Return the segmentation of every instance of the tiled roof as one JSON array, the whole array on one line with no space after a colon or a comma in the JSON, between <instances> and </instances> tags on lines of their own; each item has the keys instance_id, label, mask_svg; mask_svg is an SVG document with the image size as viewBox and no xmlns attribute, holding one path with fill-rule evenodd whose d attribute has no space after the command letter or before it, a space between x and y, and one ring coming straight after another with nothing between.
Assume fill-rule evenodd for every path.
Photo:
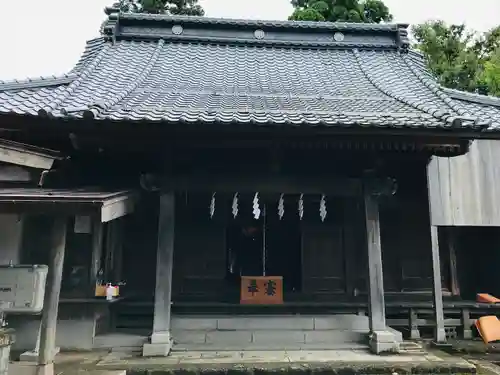
<instances>
[{"instance_id":1,"label":"tiled roof","mask_svg":"<svg viewBox=\"0 0 500 375\"><path fill-rule=\"evenodd\" d=\"M443 128L482 128L500 123L499 108L487 103L472 107L440 87L425 69L421 56L409 50L406 25L392 25L233 20L190 17L173 17L153 15L121 14L111 12L104 30L105 36L90 41L78 65L66 76L0 83L0 113L65 118L89 118L98 120L211 123L251 123L265 125L310 125L348 127Z\"/></svg>"},{"instance_id":2,"label":"tiled roof","mask_svg":"<svg viewBox=\"0 0 500 375\"><path fill-rule=\"evenodd\" d=\"M488 130L491 131L500 131L500 98L497 97L487 96L450 89L444 89L445 92L459 104L462 108L473 116L475 116L491 120L491 124Z\"/></svg>"}]
</instances>

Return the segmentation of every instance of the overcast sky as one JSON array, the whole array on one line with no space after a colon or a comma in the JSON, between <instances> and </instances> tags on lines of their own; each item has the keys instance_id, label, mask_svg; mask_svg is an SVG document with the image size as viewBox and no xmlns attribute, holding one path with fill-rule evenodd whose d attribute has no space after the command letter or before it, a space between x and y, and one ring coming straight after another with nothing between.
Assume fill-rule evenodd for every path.
<instances>
[{"instance_id":1,"label":"overcast sky","mask_svg":"<svg viewBox=\"0 0 500 375\"><path fill-rule=\"evenodd\" d=\"M11 79L56 74L62 74L71 69L82 53L86 40L98 36L98 29L104 17L103 8L113 0L23 0L11 1L3 0L0 15L0 79ZM394 16L396 22L419 23L429 19L442 19L449 23L465 23L472 29L484 31L500 23L500 0L385 0ZM200 0L207 16L214 17L273 19L285 20L291 12L290 0Z\"/></svg>"}]
</instances>

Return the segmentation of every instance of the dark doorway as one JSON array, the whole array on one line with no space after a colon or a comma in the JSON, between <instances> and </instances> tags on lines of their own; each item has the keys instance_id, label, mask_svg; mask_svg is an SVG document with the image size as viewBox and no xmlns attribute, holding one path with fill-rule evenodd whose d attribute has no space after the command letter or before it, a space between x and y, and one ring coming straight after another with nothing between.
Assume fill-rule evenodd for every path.
<instances>
[{"instance_id":1,"label":"dark doorway","mask_svg":"<svg viewBox=\"0 0 500 375\"><path fill-rule=\"evenodd\" d=\"M230 277L237 279L241 276L262 276L264 271L263 254L263 235L262 220L258 220L239 220L229 225L228 230L228 257L227 255L228 265L227 270Z\"/></svg>"},{"instance_id":2,"label":"dark doorway","mask_svg":"<svg viewBox=\"0 0 500 375\"><path fill-rule=\"evenodd\" d=\"M266 275L271 276L283 276L283 286L285 292L299 292L301 289L302 258L301 253L301 238L302 236L299 216L296 212L295 207L290 207L280 220L276 208L268 204L266 214Z\"/></svg>"},{"instance_id":3,"label":"dark doorway","mask_svg":"<svg viewBox=\"0 0 500 375\"><path fill-rule=\"evenodd\" d=\"M298 215L294 215L291 206L283 218L279 217L275 202L261 203L262 213L258 220L254 219L252 212L240 212L236 219L231 218L227 229L227 278L232 285L240 287L240 276L283 276L284 290L289 292L300 291L301 287L301 227Z\"/></svg>"}]
</instances>

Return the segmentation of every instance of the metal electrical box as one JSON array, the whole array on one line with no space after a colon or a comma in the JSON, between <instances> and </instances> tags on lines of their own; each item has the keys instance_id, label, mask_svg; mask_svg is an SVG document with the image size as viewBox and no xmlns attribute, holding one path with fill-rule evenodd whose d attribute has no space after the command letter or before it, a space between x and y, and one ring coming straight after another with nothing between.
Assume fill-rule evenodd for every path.
<instances>
[{"instance_id":1,"label":"metal electrical box","mask_svg":"<svg viewBox=\"0 0 500 375\"><path fill-rule=\"evenodd\" d=\"M0 302L8 306L2 311L6 313L21 313L34 314L39 313L43 310L43 305L48 268L46 265L0 265Z\"/></svg>"}]
</instances>

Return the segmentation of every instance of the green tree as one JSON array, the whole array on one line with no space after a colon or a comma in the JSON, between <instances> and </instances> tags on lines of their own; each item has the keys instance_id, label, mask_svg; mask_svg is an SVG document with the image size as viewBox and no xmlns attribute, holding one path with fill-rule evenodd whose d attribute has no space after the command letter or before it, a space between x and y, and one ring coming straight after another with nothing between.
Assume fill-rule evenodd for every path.
<instances>
[{"instance_id":1,"label":"green tree","mask_svg":"<svg viewBox=\"0 0 500 375\"><path fill-rule=\"evenodd\" d=\"M483 69L479 75L479 79L482 84L487 88L487 92L491 95L500 96L500 48L496 48L498 49L492 51L491 55L489 57L484 63Z\"/></svg>"},{"instance_id":2,"label":"green tree","mask_svg":"<svg viewBox=\"0 0 500 375\"><path fill-rule=\"evenodd\" d=\"M476 38L476 34L466 30L465 25L451 25L449 26L442 21L431 21L412 27L413 34L416 41L415 47L426 55L429 69L434 73L442 85L451 88L468 91L476 91L478 87L478 76L481 66L481 62L477 53L478 46Z\"/></svg>"},{"instance_id":3,"label":"green tree","mask_svg":"<svg viewBox=\"0 0 500 375\"><path fill-rule=\"evenodd\" d=\"M181 15L204 16L204 9L198 4L198 0L121 0L113 5L114 7L119 8L124 12L162 14Z\"/></svg>"},{"instance_id":4,"label":"green tree","mask_svg":"<svg viewBox=\"0 0 500 375\"><path fill-rule=\"evenodd\" d=\"M443 86L462 90L500 96L500 25L485 33L468 32L464 25L448 25L441 21L430 21L423 24L414 26L412 31L417 43L413 46L426 55L428 66Z\"/></svg>"},{"instance_id":5,"label":"green tree","mask_svg":"<svg viewBox=\"0 0 500 375\"><path fill-rule=\"evenodd\" d=\"M343 22L361 22L372 23L389 22L393 19L388 7L384 4L383 0L290 0L295 10L288 19L302 21L320 21Z\"/></svg>"}]
</instances>

